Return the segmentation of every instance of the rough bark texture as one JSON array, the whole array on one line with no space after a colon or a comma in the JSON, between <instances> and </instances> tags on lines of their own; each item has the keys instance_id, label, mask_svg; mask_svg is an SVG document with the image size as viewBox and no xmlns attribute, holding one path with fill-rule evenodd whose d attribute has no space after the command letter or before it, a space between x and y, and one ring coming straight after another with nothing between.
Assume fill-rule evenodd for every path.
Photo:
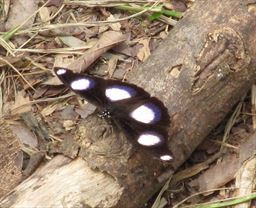
<instances>
[{"instance_id":1,"label":"rough bark texture","mask_svg":"<svg viewBox=\"0 0 256 208\"><path fill-rule=\"evenodd\" d=\"M187 12L185 16L170 33L168 37L139 69L134 70L129 74L130 81L141 86L162 100L166 105L172 118L170 129L170 146L174 153L175 158L171 166L175 169L181 165L214 127L220 122L238 100L250 87L255 78L256 56L256 36L255 1L235 0L220 1L216 0L198 0ZM58 199L63 201L63 204L50 195L53 193L48 191L47 184L40 184L38 188L29 188L29 184L35 175L27 179L0 203L1 207L18 207L22 204L19 200L27 200L26 196L18 199L13 196L19 196L22 192L37 194L37 205L45 205L45 198L41 197L38 190L44 189L48 197L48 203L53 207L61 204L65 207L81 206L96 207L111 207L134 208L141 207L163 183L162 175L166 169L159 161L151 160L149 155L145 152L133 150L127 151L130 147L121 133L113 134L106 123L92 116L79 126L77 137L73 145L69 140L63 147L62 152L66 152L64 147L72 148L68 155L74 157L78 154L85 159L84 163L74 166L71 173L61 176L70 181L70 174L79 170L84 166L96 173L101 173L103 177L111 177L116 185L114 192L103 192L104 188L96 189L104 194L97 203L92 199L96 196L90 194L95 191L93 187L102 186L100 180L92 180L91 184L83 183L76 190L79 197L65 201L69 196L69 186L56 178L55 185L66 189ZM91 176L85 170L83 178L88 181ZM73 177L72 182L80 185L80 179ZM45 171L43 176L52 177L51 171ZM27 189L23 190L18 188L26 185ZM78 143L83 147L79 152ZM40 177L40 170L36 174ZM33 198L30 204L34 205Z\"/></svg>"},{"instance_id":2,"label":"rough bark texture","mask_svg":"<svg viewBox=\"0 0 256 208\"><path fill-rule=\"evenodd\" d=\"M171 135L170 145L171 145L176 157L173 164L177 167L182 164L191 153L205 137L224 117L231 108L250 87L253 79L255 79L255 65L256 61L255 57L256 49L255 44L256 40L255 33L256 28L255 13L249 8L255 7L255 2L251 1L241 1L229 0L224 2L216 0L214 1L197 1L191 9L187 11L185 16L171 32L169 36L159 47L150 58L147 63L143 64L139 69L134 70L130 77L133 82L138 84L162 99L168 108L172 121L170 131Z\"/></svg>"}]
</instances>

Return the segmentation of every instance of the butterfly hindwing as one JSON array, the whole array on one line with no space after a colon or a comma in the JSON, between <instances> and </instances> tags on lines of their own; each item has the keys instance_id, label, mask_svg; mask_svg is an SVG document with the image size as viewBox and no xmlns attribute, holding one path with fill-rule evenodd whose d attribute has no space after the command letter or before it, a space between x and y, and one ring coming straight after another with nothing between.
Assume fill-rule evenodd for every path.
<instances>
[{"instance_id":1,"label":"butterfly hindwing","mask_svg":"<svg viewBox=\"0 0 256 208\"><path fill-rule=\"evenodd\" d=\"M161 160L167 160L171 159L171 153L168 147L167 140L168 142L168 137L169 117L166 109L160 101L153 97L152 98L137 100L135 102L131 100L123 101L123 103L119 103L119 108L115 109L113 113L113 118L122 129L130 140L134 143L144 147L149 150L156 155L159 159L159 157L164 159ZM163 157L165 155L165 159Z\"/></svg>"},{"instance_id":2,"label":"butterfly hindwing","mask_svg":"<svg viewBox=\"0 0 256 208\"><path fill-rule=\"evenodd\" d=\"M172 158L171 153L167 146L168 134L168 130L170 119L168 113L168 111L161 101L154 97L151 97L150 94L143 89L133 84L123 82L116 80L106 80L102 78L72 72L71 70L63 68L55 68L55 73L63 83L73 91L83 97L89 102L97 106L102 111L107 112L107 115L110 115L117 125L121 127L127 136L132 142L140 145L153 152L158 157L163 160L171 160Z\"/></svg>"},{"instance_id":3,"label":"butterfly hindwing","mask_svg":"<svg viewBox=\"0 0 256 208\"><path fill-rule=\"evenodd\" d=\"M117 125L121 127L127 136L133 144L142 146L146 149L151 151L155 156L161 159L161 158L161 157L166 156L166 159L162 159L163 160L168 160L172 159L172 154L168 147L167 140L168 142L168 136L167 129L162 127L157 127L149 125L139 124L135 122L133 122L133 120L126 119L121 121L117 121Z\"/></svg>"}]
</instances>

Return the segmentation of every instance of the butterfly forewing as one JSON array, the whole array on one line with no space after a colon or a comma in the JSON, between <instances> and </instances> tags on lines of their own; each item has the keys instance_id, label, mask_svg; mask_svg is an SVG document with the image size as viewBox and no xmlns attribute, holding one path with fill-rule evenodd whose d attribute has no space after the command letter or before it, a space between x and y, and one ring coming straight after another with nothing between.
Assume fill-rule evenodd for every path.
<instances>
[{"instance_id":1,"label":"butterfly forewing","mask_svg":"<svg viewBox=\"0 0 256 208\"><path fill-rule=\"evenodd\" d=\"M167 131L169 126L170 119L169 118L168 111L161 101L154 97L150 97L150 94L141 88L133 84L123 82L116 80L107 80L97 77L75 73L70 70L63 68L55 68L55 73L63 83L73 91L83 97L89 102L95 105L102 111L104 111L104 115L110 115L117 125L121 127L127 136L132 142L140 145L151 151L159 158L163 160L171 160L172 158L171 153L167 146L168 135Z\"/></svg>"},{"instance_id":2,"label":"butterfly forewing","mask_svg":"<svg viewBox=\"0 0 256 208\"><path fill-rule=\"evenodd\" d=\"M83 97L89 102L97 106L98 108L103 109L104 105L106 105L107 101L104 94L101 89L105 87L105 81L106 80L95 77L88 75L74 73L70 70L63 68L59 68L55 67L54 70L59 79L69 88L77 94L78 94Z\"/></svg>"},{"instance_id":3,"label":"butterfly forewing","mask_svg":"<svg viewBox=\"0 0 256 208\"><path fill-rule=\"evenodd\" d=\"M145 99L150 97L149 93L145 92L142 88L136 86L136 85L119 81L120 80L107 80L106 84L105 85L105 95L107 98L111 106L112 105L119 105L119 103L130 101L136 99L141 99L145 98Z\"/></svg>"}]
</instances>

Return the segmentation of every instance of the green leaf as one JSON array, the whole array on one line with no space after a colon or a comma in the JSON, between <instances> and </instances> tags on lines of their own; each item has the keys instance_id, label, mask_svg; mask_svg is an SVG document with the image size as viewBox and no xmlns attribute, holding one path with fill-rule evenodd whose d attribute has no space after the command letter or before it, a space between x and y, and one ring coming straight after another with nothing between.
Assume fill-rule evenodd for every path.
<instances>
[{"instance_id":1,"label":"green leaf","mask_svg":"<svg viewBox=\"0 0 256 208\"><path fill-rule=\"evenodd\" d=\"M150 21L153 21L159 19L159 17L163 14L160 12L156 12L154 13L148 17Z\"/></svg>"}]
</instances>

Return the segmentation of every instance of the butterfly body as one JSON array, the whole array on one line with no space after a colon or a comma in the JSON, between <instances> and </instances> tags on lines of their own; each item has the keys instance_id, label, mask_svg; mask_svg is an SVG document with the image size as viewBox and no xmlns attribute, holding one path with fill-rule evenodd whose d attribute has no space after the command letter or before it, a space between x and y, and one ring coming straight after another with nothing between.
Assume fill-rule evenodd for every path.
<instances>
[{"instance_id":1,"label":"butterfly body","mask_svg":"<svg viewBox=\"0 0 256 208\"><path fill-rule=\"evenodd\" d=\"M101 113L101 117L110 118L120 127L121 127L127 136L132 142L145 147L163 160L171 160L172 158L171 153L167 146L168 134L168 129L170 121L167 109L165 107L161 101L154 97L151 97L149 93L134 84L126 83L116 80L105 80L105 79L84 74L74 73L70 70L63 68L55 68L55 73L63 83L73 91L83 97L89 102L95 105Z\"/></svg>"}]
</instances>

